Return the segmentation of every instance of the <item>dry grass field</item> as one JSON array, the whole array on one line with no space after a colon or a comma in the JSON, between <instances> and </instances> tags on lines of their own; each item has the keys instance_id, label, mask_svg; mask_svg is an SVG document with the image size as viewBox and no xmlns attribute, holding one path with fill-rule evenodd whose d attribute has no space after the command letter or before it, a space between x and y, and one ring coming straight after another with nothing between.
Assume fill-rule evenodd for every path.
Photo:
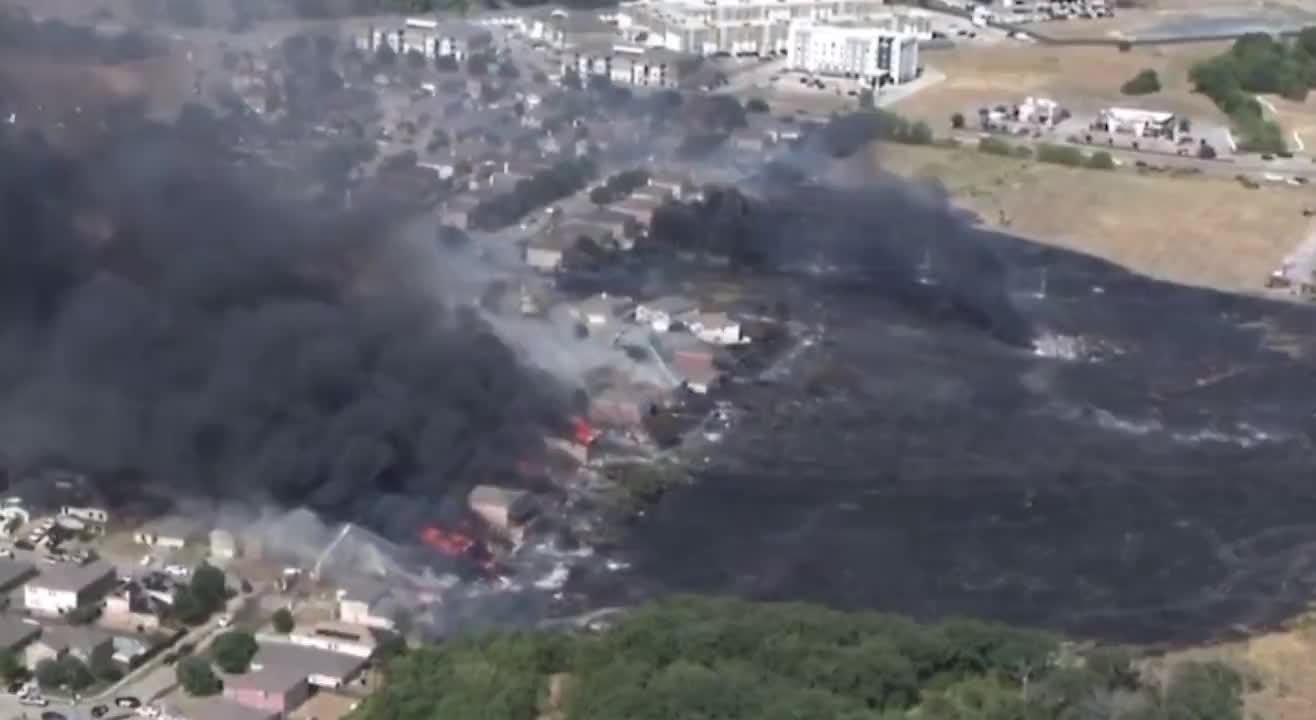
<instances>
[{"instance_id":1,"label":"dry grass field","mask_svg":"<svg viewBox=\"0 0 1316 720\"><path fill-rule=\"evenodd\" d=\"M895 174L939 179L957 204L976 211L988 225L999 226L1005 221L1010 231L1042 242L1108 259L1145 274L1187 284L1253 292L1308 231L1308 220L1301 215L1309 200L1306 190L1281 185L1250 190L1227 178L1143 176L1126 169L1110 172L1068 168L988 155L973 150L883 145L874 150L878 166Z\"/></svg>"},{"instance_id":2,"label":"dry grass field","mask_svg":"<svg viewBox=\"0 0 1316 720\"><path fill-rule=\"evenodd\" d=\"M1316 628L1300 620L1294 627L1222 644L1179 650L1147 662L1146 669L1155 673L1165 673L1178 663L1186 661L1221 660L1243 673L1249 682L1245 697L1245 717L1269 720L1310 720L1316 717L1316 685L1310 681L1316 674Z\"/></svg>"},{"instance_id":3,"label":"dry grass field","mask_svg":"<svg viewBox=\"0 0 1316 720\"><path fill-rule=\"evenodd\" d=\"M1091 112L1111 104L1169 111L1223 123L1224 118L1209 99L1193 92L1187 76L1190 65L1220 52L1225 46L1222 42L1174 46L1138 48L1125 52L1103 47L1053 47L1037 45L1005 45L982 47L962 47L924 52L922 61L947 75L945 81L893 104L892 109L907 115L926 118L935 125L944 124L951 113L994 103L1018 101L1029 95L1050 97L1076 112ZM1159 93L1138 97L1123 96L1119 86L1145 67L1157 70L1164 89Z\"/></svg>"}]
</instances>

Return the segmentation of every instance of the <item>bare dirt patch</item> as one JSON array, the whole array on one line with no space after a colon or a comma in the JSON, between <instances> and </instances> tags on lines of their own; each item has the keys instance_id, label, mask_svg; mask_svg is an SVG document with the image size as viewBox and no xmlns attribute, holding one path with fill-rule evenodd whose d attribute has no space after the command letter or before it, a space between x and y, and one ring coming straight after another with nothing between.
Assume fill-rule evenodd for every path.
<instances>
[{"instance_id":1,"label":"bare dirt patch","mask_svg":"<svg viewBox=\"0 0 1316 720\"><path fill-rule=\"evenodd\" d=\"M1301 188L1278 186L1251 190L1225 178L1139 175L1130 170L1102 171L1069 168L982 154L973 149L952 149L883 145L876 150L878 166L901 175L936 178L946 187L955 203L978 213L985 223L1045 243L1102 257L1148 275L1186 284L1255 292L1288 251L1308 232L1308 220L1301 215L1309 199Z\"/></svg>"},{"instance_id":2,"label":"bare dirt patch","mask_svg":"<svg viewBox=\"0 0 1316 720\"><path fill-rule=\"evenodd\" d=\"M925 53L922 61L946 74L945 81L893 104L895 111L926 118L932 123L944 123L950 114L990 103L1017 102L1030 95L1053 98L1076 113L1089 113L1111 105L1167 111L1224 124L1225 118L1207 97L1194 93L1186 75L1192 64L1221 52L1227 43L1209 43L1177 46L1134 48L1127 52L1105 47L1056 47L1037 45L1020 46L962 47ZM1135 97L1122 95L1119 87L1140 70L1149 68L1157 71L1163 88L1159 93Z\"/></svg>"}]
</instances>

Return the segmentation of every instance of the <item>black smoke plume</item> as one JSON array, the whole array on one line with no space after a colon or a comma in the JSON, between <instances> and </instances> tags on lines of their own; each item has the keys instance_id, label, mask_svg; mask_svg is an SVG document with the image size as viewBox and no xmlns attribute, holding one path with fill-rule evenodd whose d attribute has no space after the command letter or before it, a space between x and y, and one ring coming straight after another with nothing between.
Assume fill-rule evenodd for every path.
<instances>
[{"instance_id":1,"label":"black smoke plume","mask_svg":"<svg viewBox=\"0 0 1316 720\"><path fill-rule=\"evenodd\" d=\"M442 305L431 277L434 247L392 233L388 217L366 209L349 214L312 211L298 199L270 190L264 170L236 166L210 144L192 142L179 126L124 122L76 153L49 145L36 131L0 131L0 451L23 468L56 463L125 484L162 485L177 494L304 506L399 531L426 518L448 493L509 464L560 416L553 384L527 374L512 354L474 314Z\"/></svg>"}]
</instances>

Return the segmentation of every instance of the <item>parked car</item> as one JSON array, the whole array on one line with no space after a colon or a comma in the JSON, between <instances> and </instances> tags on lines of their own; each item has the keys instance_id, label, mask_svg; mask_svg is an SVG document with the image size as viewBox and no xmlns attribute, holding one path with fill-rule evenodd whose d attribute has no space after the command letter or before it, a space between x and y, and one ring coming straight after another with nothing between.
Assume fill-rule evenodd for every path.
<instances>
[{"instance_id":1,"label":"parked car","mask_svg":"<svg viewBox=\"0 0 1316 720\"><path fill-rule=\"evenodd\" d=\"M138 698L131 696L120 696L115 699L115 705L121 708L134 709L141 707L141 702Z\"/></svg>"},{"instance_id":2,"label":"parked car","mask_svg":"<svg viewBox=\"0 0 1316 720\"><path fill-rule=\"evenodd\" d=\"M93 718L101 718L109 712L108 706L104 705L96 705L91 709L90 713Z\"/></svg>"}]
</instances>

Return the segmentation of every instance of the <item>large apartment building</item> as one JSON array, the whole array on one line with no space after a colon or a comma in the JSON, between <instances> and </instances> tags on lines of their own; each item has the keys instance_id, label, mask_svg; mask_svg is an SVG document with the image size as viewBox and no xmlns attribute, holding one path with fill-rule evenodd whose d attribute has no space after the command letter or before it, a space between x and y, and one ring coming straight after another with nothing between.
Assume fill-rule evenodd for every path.
<instances>
[{"instance_id":1,"label":"large apartment building","mask_svg":"<svg viewBox=\"0 0 1316 720\"><path fill-rule=\"evenodd\" d=\"M914 35L880 27L856 26L810 22L795 22L790 25L788 41L788 66L793 70L811 73L858 78L877 84L904 83L918 76L918 41Z\"/></svg>"},{"instance_id":2,"label":"large apartment building","mask_svg":"<svg viewBox=\"0 0 1316 720\"><path fill-rule=\"evenodd\" d=\"M799 21L837 22L870 20L889 13L883 0L648 0L626 6L618 13L628 17L619 19L619 25L631 24L645 28L652 35L650 41L676 51L707 55L722 52L734 54L781 54L786 52L790 25Z\"/></svg>"}]
</instances>

